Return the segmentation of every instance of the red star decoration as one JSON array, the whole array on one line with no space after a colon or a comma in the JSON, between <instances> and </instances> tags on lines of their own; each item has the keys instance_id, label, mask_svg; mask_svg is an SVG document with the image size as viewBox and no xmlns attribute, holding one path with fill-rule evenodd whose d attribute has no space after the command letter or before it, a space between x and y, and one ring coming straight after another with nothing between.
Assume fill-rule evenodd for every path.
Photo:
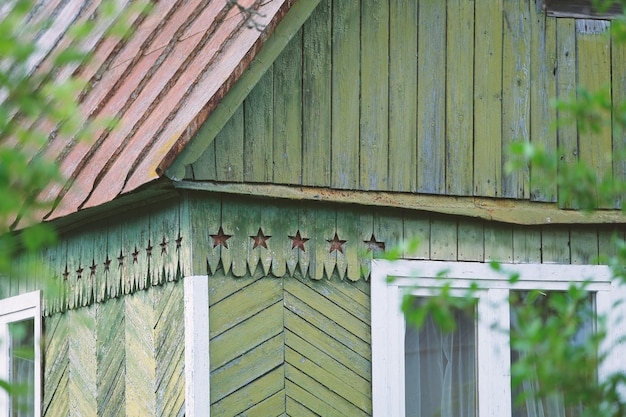
<instances>
[{"instance_id":1,"label":"red star decoration","mask_svg":"<svg viewBox=\"0 0 626 417\"><path fill-rule=\"evenodd\" d=\"M133 264L138 262L138 258L139 252L136 246L135 245L134 252L132 252L133 262Z\"/></svg>"},{"instance_id":2,"label":"red star decoration","mask_svg":"<svg viewBox=\"0 0 626 417\"><path fill-rule=\"evenodd\" d=\"M362 241L367 245L367 250L368 252L375 251L384 251L385 249L385 243L383 242L377 241L374 235L375 234L372 234L370 240L366 241Z\"/></svg>"},{"instance_id":3,"label":"red star decoration","mask_svg":"<svg viewBox=\"0 0 626 417\"><path fill-rule=\"evenodd\" d=\"M311 239L307 238L302 238L300 233L299 230L298 230L295 236L288 236L292 241L292 249L297 248L301 249L305 253L305 249L304 244L309 240Z\"/></svg>"},{"instance_id":4,"label":"red star decoration","mask_svg":"<svg viewBox=\"0 0 626 417\"><path fill-rule=\"evenodd\" d=\"M95 259L92 258L92 264L89 266L90 270L90 276L94 276L96 273L97 265L95 263Z\"/></svg>"},{"instance_id":5,"label":"red star decoration","mask_svg":"<svg viewBox=\"0 0 626 417\"><path fill-rule=\"evenodd\" d=\"M228 235L224 234L223 229L220 225L220 227L218 233L214 235L210 235L210 236L213 240L213 248L218 247L216 246L221 245L228 249L227 240L233 235Z\"/></svg>"},{"instance_id":6,"label":"red star decoration","mask_svg":"<svg viewBox=\"0 0 626 417\"><path fill-rule=\"evenodd\" d=\"M250 236L250 238L254 240L253 249L258 248L256 247L261 246L267 249L267 240L272 237L270 236L265 236L263 233L261 228L259 228L259 229L256 236Z\"/></svg>"},{"instance_id":7,"label":"red star decoration","mask_svg":"<svg viewBox=\"0 0 626 417\"><path fill-rule=\"evenodd\" d=\"M330 253L336 250L342 253L343 253L343 249L342 245L348 241L344 240L340 240L336 232L333 239L330 239L326 241L331 244L329 252Z\"/></svg>"},{"instance_id":8,"label":"red star decoration","mask_svg":"<svg viewBox=\"0 0 626 417\"><path fill-rule=\"evenodd\" d=\"M105 272L108 272L110 269L110 265L112 261L111 260L107 255L105 262L103 264Z\"/></svg>"},{"instance_id":9,"label":"red star decoration","mask_svg":"<svg viewBox=\"0 0 626 417\"><path fill-rule=\"evenodd\" d=\"M169 242L168 243L165 239L165 237L163 237L162 241L159 245L161 248L161 255L166 254L167 252L167 246Z\"/></svg>"}]
</instances>

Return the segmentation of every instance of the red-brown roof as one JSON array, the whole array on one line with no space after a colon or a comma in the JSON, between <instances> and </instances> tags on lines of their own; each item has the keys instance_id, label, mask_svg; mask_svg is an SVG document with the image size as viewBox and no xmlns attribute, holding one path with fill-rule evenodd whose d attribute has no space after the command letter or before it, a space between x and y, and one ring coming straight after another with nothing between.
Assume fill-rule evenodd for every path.
<instances>
[{"instance_id":1,"label":"red-brown roof","mask_svg":"<svg viewBox=\"0 0 626 417\"><path fill-rule=\"evenodd\" d=\"M90 81L81 100L81 109L85 118L94 116L117 117L120 122L114 131L98 130L91 141L71 141L60 135L49 139L44 154L59 161L63 175L70 181L45 190L43 198L57 200L59 205L44 217L50 220L111 201L121 194L130 192L158 178L157 168L166 166L184 147L252 60L269 33L291 6L294 0L239 0L239 4L246 6L257 4L260 15L255 16L256 21L267 26L264 32L249 28L237 8L229 5L227 0L159 0L147 17L137 14L132 20L137 28L128 40L103 38L104 30L98 30L85 42L94 49L94 60L79 70L79 75ZM42 3L57 11L54 25L59 33L51 47L60 47L64 44L63 32L71 20L91 14L99 1L71 0L56 8L53 1Z\"/></svg>"}]
</instances>

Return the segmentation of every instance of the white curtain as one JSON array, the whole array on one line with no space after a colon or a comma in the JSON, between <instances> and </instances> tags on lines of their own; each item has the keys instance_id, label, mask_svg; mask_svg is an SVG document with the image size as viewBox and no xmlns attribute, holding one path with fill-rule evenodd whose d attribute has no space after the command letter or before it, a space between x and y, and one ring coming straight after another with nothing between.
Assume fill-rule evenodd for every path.
<instances>
[{"instance_id":1,"label":"white curtain","mask_svg":"<svg viewBox=\"0 0 626 417\"><path fill-rule=\"evenodd\" d=\"M443 333L430 317L419 330L407 325L405 336L405 408L407 417L476 417L476 381L475 366L476 326L474 318L460 311L455 314L457 328L455 332Z\"/></svg>"}]
</instances>

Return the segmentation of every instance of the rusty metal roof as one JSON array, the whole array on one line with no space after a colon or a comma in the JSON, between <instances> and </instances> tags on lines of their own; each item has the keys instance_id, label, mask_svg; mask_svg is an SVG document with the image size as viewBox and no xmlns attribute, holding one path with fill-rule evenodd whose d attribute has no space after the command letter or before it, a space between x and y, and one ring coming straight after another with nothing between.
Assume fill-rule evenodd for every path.
<instances>
[{"instance_id":1,"label":"rusty metal roof","mask_svg":"<svg viewBox=\"0 0 626 417\"><path fill-rule=\"evenodd\" d=\"M79 75L90 81L79 102L84 117L117 117L120 123L111 133L105 129L97 130L90 141L74 141L62 136L51 137L43 151L45 155L58 161L67 183L49 187L44 193L43 198L57 200L58 204L44 219L50 220L111 201L121 194L130 192L158 178L158 167L165 168L173 156L180 152L247 67L269 34L291 6L294 0L239 0L239 5L256 7L259 13L255 18L258 23L266 26L264 32L249 27L244 16L226 0L158 0L148 16L133 16L134 33L128 40L105 38L102 30L96 30L86 43L94 49L94 59L79 70ZM51 48L60 48L64 43L63 37L69 21L93 12L99 1L91 0L69 0L65 2L42 1L46 8L55 12L56 37L48 38Z\"/></svg>"}]
</instances>

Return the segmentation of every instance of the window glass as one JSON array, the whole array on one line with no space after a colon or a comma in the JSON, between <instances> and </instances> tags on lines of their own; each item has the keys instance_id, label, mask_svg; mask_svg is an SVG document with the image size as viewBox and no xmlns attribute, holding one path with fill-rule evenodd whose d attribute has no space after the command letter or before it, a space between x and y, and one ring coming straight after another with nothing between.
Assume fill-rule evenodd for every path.
<instances>
[{"instance_id":1,"label":"window glass","mask_svg":"<svg viewBox=\"0 0 626 417\"><path fill-rule=\"evenodd\" d=\"M13 417L27 417L34 416L34 407L35 365L34 350L35 326L34 319L32 318L16 322L9 323L10 350L9 357L10 365L9 382L13 385L15 392L11 399L11 411L10 415Z\"/></svg>"},{"instance_id":2,"label":"window glass","mask_svg":"<svg viewBox=\"0 0 626 417\"><path fill-rule=\"evenodd\" d=\"M457 328L451 332L443 332L431 317L427 316L423 326L419 330L410 325L406 325L405 338L405 407L407 417L424 417L439 416L472 417L476 416L476 327L475 314L457 309L453 312Z\"/></svg>"}]
</instances>

